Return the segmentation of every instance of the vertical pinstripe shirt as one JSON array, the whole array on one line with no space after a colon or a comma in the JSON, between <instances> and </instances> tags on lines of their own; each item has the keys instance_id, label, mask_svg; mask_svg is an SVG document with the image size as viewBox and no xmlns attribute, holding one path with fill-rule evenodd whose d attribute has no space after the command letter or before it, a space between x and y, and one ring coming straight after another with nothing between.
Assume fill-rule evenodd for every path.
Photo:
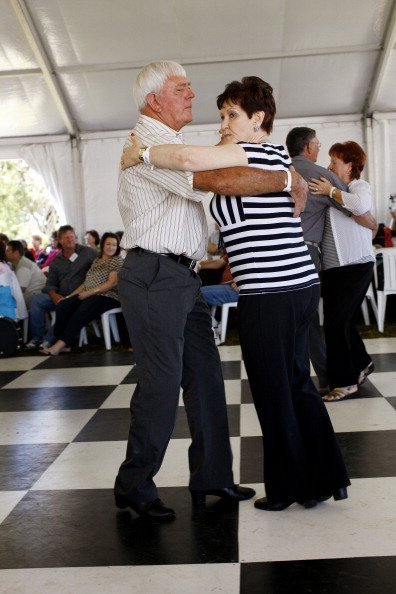
<instances>
[{"instance_id":1,"label":"vertical pinstripe shirt","mask_svg":"<svg viewBox=\"0 0 396 594\"><path fill-rule=\"evenodd\" d=\"M202 200L208 194L193 190L193 174L189 173L164 169L156 169L145 164L141 164L119 172L118 195L118 204L125 230L122 240L122 247L128 250L136 246L158 253L169 253L181 254L196 260L201 259L206 251L208 236L207 223ZM141 115L133 131L145 146L164 144L183 144L182 134L170 128L161 122L147 116ZM124 146L131 146L131 141L129 135Z\"/></svg>"}]
</instances>

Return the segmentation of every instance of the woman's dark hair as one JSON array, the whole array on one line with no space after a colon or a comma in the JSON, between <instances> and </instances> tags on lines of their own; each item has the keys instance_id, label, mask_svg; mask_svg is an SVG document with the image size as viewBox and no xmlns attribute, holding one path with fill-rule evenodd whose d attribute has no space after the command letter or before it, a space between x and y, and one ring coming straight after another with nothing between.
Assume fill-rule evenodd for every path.
<instances>
[{"instance_id":1,"label":"woman's dark hair","mask_svg":"<svg viewBox=\"0 0 396 594\"><path fill-rule=\"evenodd\" d=\"M111 232L107 232L102 235L102 237L100 241L100 252L99 257L102 257L103 253L104 244L106 240L106 239L111 238L116 239L117 243L117 248L115 253L114 256L118 256L120 252L120 240L117 234Z\"/></svg>"},{"instance_id":2,"label":"woman's dark hair","mask_svg":"<svg viewBox=\"0 0 396 594\"><path fill-rule=\"evenodd\" d=\"M228 84L223 92L217 98L217 106L220 111L225 103L230 102L239 105L247 114L250 119L253 115L256 111L264 111L265 115L261 126L268 134L272 131L273 123L276 112L276 106L273 94L273 90L271 86L260 78L255 76L251 76L242 78L242 82L234 81Z\"/></svg>"},{"instance_id":3,"label":"woman's dark hair","mask_svg":"<svg viewBox=\"0 0 396 594\"><path fill-rule=\"evenodd\" d=\"M0 242L0 262L6 262L5 250L6 248L5 244L1 241Z\"/></svg>"},{"instance_id":4,"label":"woman's dark hair","mask_svg":"<svg viewBox=\"0 0 396 594\"><path fill-rule=\"evenodd\" d=\"M99 233L95 230L89 230L85 232L85 236L86 234L90 234L93 237L95 242L95 246L98 246L100 243L100 238Z\"/></svg>"},{"instance_id":5,"label":"woman's dark hair","mask_svg":"<svg viewBox=\"0 0 396 594\"><path fill-rule=\"evenodd\" d=\"M351 179L359 179L366 161L366 155L360 145L353 141L347 141L342 143L336 143L331 146L328 155L337 157L345 163L351 163Z\"/></svg>"}]
</instances>

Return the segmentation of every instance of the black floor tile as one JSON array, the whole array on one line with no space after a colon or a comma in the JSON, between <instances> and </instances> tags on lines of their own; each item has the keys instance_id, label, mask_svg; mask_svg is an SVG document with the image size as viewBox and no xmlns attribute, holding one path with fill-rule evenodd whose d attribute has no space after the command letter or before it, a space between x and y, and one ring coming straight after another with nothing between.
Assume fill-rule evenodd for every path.
<instances>
[{"instance_id":1,"label":"black floor tile","mask_svg":"<svg viewBox=\"0 0 396 594\"><path fill-rule=\"evenodd\" d=\"M136 373L136 367L134 366L128 373L122 381L121 384L136 384L138 380Z\"/></svg>"},{"instance_id":2,"label":"black floor tile","mask_svg":"<svg viewBox=\"0 0 396 594\"><path fill-rule=\"evenodd\" d=\"M0 388L8 384L17 378L25 373L25 371L0 371ZM12 366L10 363L10 367Z\"/></svg>"},{"instance_id":3,"label":"black floor tile","mask_svg":"<svg viewBox=\"0 0 396 594\"><path fill-rule=\"evenodd\" d=\"M130 413L128 408L118 408L116 409L101 409L97 411L80 432L73 441L78 442L111 441L127 441L130 423Z\"/></svg>"},{"instance_id":4,"label":"black floor tile","mask_svg":"<svg viewBox=\"0 0 396 594\"><path fill-rule=\"evenodd\" d=\"M54 387L32 388L23 388L5 389L0 391L0 412L17 411L42 410L65 410L99 408L105 400L117 386L82 386L80 387Z\"/></svg>"},{"instance_id":5,"label":"black floor tile","mask_svg":"<svg viewBox=\"0 0 396 594\"><path fill-rule=\"evenodd\" d=\"M396 353L385 353L381 354L370 355L373 361L375 366L375 372L381 372L396 371Z\"/></svg>"},{"instance_id":6,"label":"black floor tile","mask_svg":"<svg viewBox=\"0 0 396 594\"><path fill-rule=\"evenodd\" d=\"M0 526L0 566L4 568L63 567L216 563L238 562L238 504L210 504L206 512L193 513L188 489L182 488L164 488L159 490L159 495L164 502L175 509L177 516L175 521L162 524L139 518L131 511L120 511L115 508L112 490L30 491L18 504Z\"/></svg>"},{"instance_id":7,"label":"black floor tile","mask_svg":"<svg viewBox=\"0 0 396 594\"><path fill-rule=\"evenodd\" d=\"M119 408L117 409L99 409L76 437L74 441L78 442L93 441L110 441L127 440L130 422L130 413L128 408ZM186 413L184 407L179 406L174 430L172 434L172 438L180 439L190 437L190 433L188 425ZM230 436L240 436L240 409L239 405L227 405Z\"/></svg>"},{"instance_id":8,"label":"black floor tile","mask_svg":"<svg viewBox=\"0 0 396 594\"><path fill-rule=\"evenodd\" d=\"M48 369L71 368L98 367L124 365L134 365L134 360L133 353L125 351L107 351L103 352L75 352L68 354L62 354L58 356L51 356L41 362L35 369Z\"/></svg>"},{"instance_id":9,"label":"black floor tile","mask_svg":"<svg viewBox=\"0 0 396 594\"><path fill-rule=\"evenodd\" d=\"M4 445L0 445L0 491L25 490L29 489L40 477L61 453L68 444L36 444Z\"/></svg>"},{"instance_id":10,"label":"black floor tile","mask_svg":"<svg viewBox=\"0 0 396 594\"><path fill-rule=\"evenodd\" d=\"M222 361L222 369L224 380L229 380L240 379L241 375L241 361Z\"/></svg>"},{"instance_id":11,"label":"black floor tile","mask_svg":"<svg viewBox=\"0 0 396 594\"><path fill-rule=\"evenodd\" d=\"M240 594L395 594L396 557L367 557L363 558L334 559L241 564Z\"/></svg>"},{"instance_id":12,"label":"black floor tile","mask_svg":"<svg viewBox=\"0 0 396 594\"><path fill-rule=\"evenodd\" d=\"M390 397L386 398L389 403L396 409L396 396L394 397Z\"/></svg>"},{"instance_id":13,"label":"black floor tile","mask_svg":"<svg viewBox=\"0 0 396 594\"><path fill-rule=\"evenodd\" d=\"M258 436L248 436L246 437L241 437L241 450L240 454L241 458L240 465L240 481L242 484L263 483L263 469L264 465L263 458L263 449L262 438Z\"/></svg>"},{"instance_id":14,"label":"black floor tile","mask_svg":"<svg viewBox=\"0 0 396 594\"><path fill-rule=\"evenodd\" d=\"M365 432L356 432L336 433L341 447L350 478L374 478L396 476L396 431L369 431ZM263 450L261 437L241 437L241 483L254 483L263 481Z\"/></svg>"},{"instance_id":15,"label":"black floor tile","mask_svg":"<svg viewBox=\"0 0 396 594\"><path fill-rule=\"evenodd\" d=\"M243 379L242 381L241 379L241 403L244 404L253 403L252 395L251 392L249 382L247 379Z\"/></svg>"},{"instance_id":16,"label":"black floor tile","mask_svg":"<svg viewBox=\"0 0 396 594\"><path fill-rule=\"evenodd\" d=\"M337 433L350 478L368 478L396 476L396 430L390 431L374 431Z\"/></svg>"}]
</instances>

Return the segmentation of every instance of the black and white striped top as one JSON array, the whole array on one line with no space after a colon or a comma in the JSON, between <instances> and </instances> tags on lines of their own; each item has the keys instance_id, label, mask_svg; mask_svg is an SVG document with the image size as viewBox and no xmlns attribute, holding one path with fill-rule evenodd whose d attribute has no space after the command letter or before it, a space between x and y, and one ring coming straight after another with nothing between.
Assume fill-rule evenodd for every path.
<instances>
[{"instance_id":1,"label":"black and white striped top","mask_svg":"<svg viewBox=\"0 0 396 594\"><path fill-rule=\"evenodd\" d=\"M193 173L154 168L143 163L120 172L118 186L118 204L125 231L121 244L124 249L130 249L136 246L155 252L182 254L193 259L201 259L206 251L208 233L206 217L201 199L208 197L206 193L193 190ZM164 144L183 144L182 134L173 130L161 122L147 116L141 115L133 130L145 146ZM131 140L128 135L124 146L131 146Z\"/></svg>"},{"instance_id":2,"label":"black and white striped top","mask_svg":"<svg viewBox=\"0 0 396 594\"><path fill-rule=\"evenodd\" d=\"M229 258L232 274L242 295L290 291L308 287L320 282L304 241L300 218L293 218L293 201L288 192L277 192L253 197L214 196L210 206L212 216L219 225ZM291 164L290 158L283 146L268 143L258 144L240 143L247 154L249 166L269 170L286 170Z\"/></svg>"}]
</instances>

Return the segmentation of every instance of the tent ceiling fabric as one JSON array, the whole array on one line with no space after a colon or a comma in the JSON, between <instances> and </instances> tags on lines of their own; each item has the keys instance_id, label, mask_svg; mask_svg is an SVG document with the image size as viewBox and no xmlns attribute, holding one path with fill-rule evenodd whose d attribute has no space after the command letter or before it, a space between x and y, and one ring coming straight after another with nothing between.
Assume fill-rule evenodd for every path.
<instances>
[{"instance_id":1,"label":"tent ceiling fabric","mask_svg":"<svg viewBox=\"0 0 396 594\"><path fill-rule=\"evenodd\" d=\"M394 112L396 107L396 58L394 46L395 4L393 0L246 0L207 0L199 3L192 0L111 0L0 0L0 138L121 130L130 128L138 116L131 95L131 82L143 65L155 59L174 59L185 66L197 96L194 109L194 124L209 124L219 120L214 99L228 81L252 74L261 76L274 87L279 119L363 113L387 40L391 40L373 103L370 107L371 112Z\"/></svg>"}]
</instances>

